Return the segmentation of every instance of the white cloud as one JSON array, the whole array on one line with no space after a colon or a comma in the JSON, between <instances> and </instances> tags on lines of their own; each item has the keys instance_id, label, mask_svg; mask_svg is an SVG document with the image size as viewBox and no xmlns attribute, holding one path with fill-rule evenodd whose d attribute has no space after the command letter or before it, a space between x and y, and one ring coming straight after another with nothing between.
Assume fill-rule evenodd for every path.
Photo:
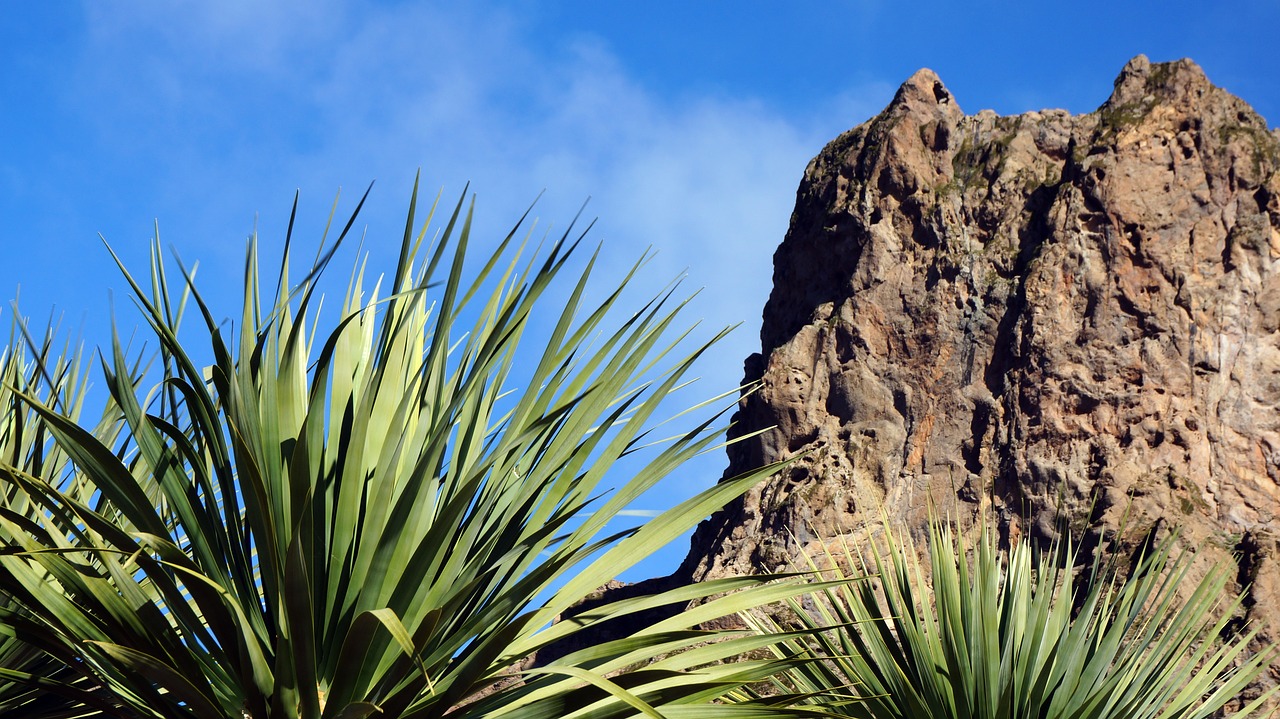
<instances>
[{"instance_id":1,"label":"white cloud","mask_svg":"<svg viewBox=\"0 0 1280 719\"><path fill-rule=\"evenodd\" d=\"M375 267L395 236L413 172L421 165L428 195L443 184L448 202L469 179L478 195L482 230L502 231L542 188L549 190L536 212L561 229L589 195L588 215L601 217L595 237L606 241L602 274L609 280L651 245L658 252L647 274L647 295L687 269L687 291L705 287L690 315L705 318L703 337L728 324L745 324L702 365L709 380L695 392L706 397L731 388L740 378L741 360L758 347L759 316L771 286L771 255L786 230L797 184L808 160L831 136L879 110L890 94L885 85L866 85L838 92L825 108L776 108L755 97L693 96L681 88L644 86L600 38L574 36L548 50L536 48L515 11L473 5L446 8L419 4L306 3L169 3L153 0L125 9L91 9L95 47L85 56L87 78L96 84L120 122L161 119L145 129L104 125L103 134L121 132L143 161L158 166L157 189L171 206L143 210L158 215L188 260L204 259L206 279L237 270L251 213L262 210L262 230L269 237L282 231L292 187L302 186L302 218L323 219L335 188L346 185L347 208L370 178L380 182L367 213ZM204 247L191 247L191 237L208 237ZM703 475L695 484L709 485L716 477Z\"/></svg>"},{"instance_id":2,"label":"white cloud","mask_svg":"<svg viewBox=\"0 0 1280 719\"><path fill-rule=\"evenodd\" d=\"M625 509L617 512L615 516L620 517L632 517L653 518L662 514L662 510L629 510Z\"/></svg>"},{"instance_id":3,"label":"white cloud","mask_svg":"<svg viewBox=\"0 0 1280 719\"><path fill-rule=\"evenodd\" d=\"M256 72L270 72L287 68L290 56L310 46L319 49L351 19L352 9L349 2L309 2L305 0L275 0L266 3L253 0L222 0L213 4L196 0L137 0L126 7L105 3L85 3L86 18L91 36L98 42L113 43L121 39L132 41L131 46L139 56L162 56L176 68L186 69L207 67L216 62L220 71L249 69Z\"/></svg>"},{"instance_id":4,"label":"white cloud","mask_svg":"<svg viewBox=\"0 0 1280 719\"><path fill-rule=\"evenodd\" d=\"M606 242L599 273L606 284L651 245L657 252L637 293L644 298L687 269L686 291L705 288L688 317L705 319L700 337L731 323L746 323L695 371L708 379L684 395L690 402L732 389L740 377L742 359L757 348L759 315L770 288L772 253L786 230L797 184L808 159L837 132L879 110L890 94L879 84L845 88L820 109L771 106L761 98L697 94L685 87L648 85L602 38L583 35L550 40L533 36L530 5L339 2L221 2L143 0L126 6L86 3L87 35L56 63L67 70L54 88L76 143L56 176L48 168L4 167L0 180L53 189L32 194L29 204L50 209L69 192L91 193L77 200L79 225L66 225L68 213L46 213L47 235L82 237L98 252L93 234L101 230L136 271L142 269L152 217L188 262L200 260L203 292L228 314L237 302L245 236L258 221L269 253L282 235L294 186L301 188L299 247L317 238L336 188L347 187L339 213L348 211L370 178L380 180L366 212L372 268L388 266L414 171L421 166L428 197L442 184L449 204L468 180L479 197L480 239L504 231L541 189L548 189L536 212L545 226L564 227L589 195L588 217L601 217L593 238ZM105 287L114 286L125 329L133 322L118 278L110 271L85 271L72 287L33 276L30 283L58 290L54 302L79 317L81 307L95 307L90 327L103 326ZM724 459L714 454L689 465L664 491L673 503L716 481ZM41 316L43 296L26 310ZM84 263L106 269L105 255Z\"/></svg>"}]
</instances>

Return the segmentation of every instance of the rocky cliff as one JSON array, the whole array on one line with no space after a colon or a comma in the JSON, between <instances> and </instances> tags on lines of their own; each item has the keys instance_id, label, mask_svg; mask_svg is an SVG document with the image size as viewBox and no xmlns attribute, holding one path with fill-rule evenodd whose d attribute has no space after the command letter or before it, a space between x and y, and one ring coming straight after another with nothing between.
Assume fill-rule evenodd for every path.
<instances>
[{"instance_id":1,"label":"rocky cliff","mask_svg":"<svg viewBox=\"0 0 1280 719\"><path fill-rule=\"evenodd\" d=\"M965 114L934 72L921 69L906 82L883 113L835 139L810 163L801 182L789 231L775 255L774 288L764 311L761 352L746 362L746 380L760 386L739 405L737 434L768 430L730 448L731 474L794 456L801 459L701 526L682 572L686 580L777 568L818 539L855 533L886 506L893 519L918 529L933 508L959 516L985 506L1007 536L1051 537L1067 529L1089 550L1126 547L1176 526L1202 560L1236 562L1241 585L1251 584L1248 609L1272 640L1280 638L1280 577L1276 522L1280 507L1280 137L1242 100L1214 86L1190 60L1156 65L1139 56L1122 69L1110 98L1094 113Z\"/></svg>"}]
</instances>

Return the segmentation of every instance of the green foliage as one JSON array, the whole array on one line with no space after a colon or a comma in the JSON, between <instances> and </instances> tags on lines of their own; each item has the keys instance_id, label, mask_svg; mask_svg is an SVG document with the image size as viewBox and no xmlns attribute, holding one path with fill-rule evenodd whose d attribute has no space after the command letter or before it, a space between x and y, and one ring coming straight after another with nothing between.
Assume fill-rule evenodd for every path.
<instances>
[{"instance_id":1,"label":"green foliage","mask_svg":"<svg viewBox=\"0 0 1280 719\"><path fill-rule=\"evenodd\" d=\"M14 317L6 350L0 359L0 461L26 474L58 476L68 471L69 457L58 447L49 443L49 428L36 411L22 400L20 394L40 397L42 403L53 406L68 417L77 418L82 414L88 376L77 352L55 352L52 327L41 339L29 335L27 328ZM17 712L29 719L84 716L86 709L80 702L44 692L37 684L56 681L80 692L88 685L53 654L40 649L38 643L26 643L5 626L5 618L20 617L24 623L32 619L12 597L9 586L0 584L0 715L9 716ZM14 484L0 485L0 527L9 528L30 523L39 517L41 509ZM119 424L105 415L94 430L99 437L112 438L119 432ZM86 500L92 490L74 482L65 488L68 493Z\"/></svg>"},{"instance_id":2,"label":"green foliage","mask_svg":"<svg viewBox=\"0 0 1280 719\"><path fill-rule=\"evenodd\" d=\"M1004 559L985 532L972 550L938 526L929 551L936 604L928 598L913 546L893 538L865 563L846 548L843 563L876 577L787 577L729 578L615 602L555 621L570 607L779 467L725 481L634 529L619 530L608 523L678 466L717 443L711 420L660 442L652 436L666 398L680 387L705 344L688 349L670 288L634 312L618 306L635 266L595 304L588 301L594 256L576 278L565 269L580 240L567 233L543 254L526 252L518 224L474 273L468 261L473 209L460 200L428 244L431 217L417 226L415 191L394 271L383 286L354 271L332 329L321 332L319 281L356 214L297 283L290 279L289 244L265 294L254 243L247 252L242 310L235 329L218 321L186 269L173 285L156 243L145 284L121 268L159 350L150 369L130 357L117 337L101 361L106 410L94 425L80 421L87 374L79 355L13 336L0 362L0 713L45 719L104 716L189 719L544 718L848 716L859 717L1203 717L1235 695L1273 656L1242 654L1251 635L1215 645L1235 605L1216 607L1228 580L1223 570L1210 575L1182 609L1172 599L1187 565L1162 544L1124 584L1098 570L1078 587L1070 548L1039 558L1023 543ZM544 648L605 623L634 627L629 633L536 665L528 660ZM754 631L701 631L698 626L735 613L750 618ZM776 602L792 606L797 624L782 626L751 611ZM635 617L669 604L692 607L647 627ZM783 691L765 698L743 689L772 679ZM197 327L181 326L190 309Z\"/></svg>"},{"instance_id":3,"label":"green foliage","mask_svg":"<svg viewBox=\"0 0 1280 719\"><path fill-rule=\"evenodd\" d=\"M869 574L866 579L817 592L809 601L790 600L790 624L825 632L796 638L776 647L780 657L804 661L786 674L787 683L844 716L874 719L933 717L975 719L1162 719L1207 717L1231 700L1269 665L1274 647L1248 658L1243 654L1254 633L1218 642L1241 599L1226 594L1227 568L1219 566L1195 586L1184 606L1176 598L1177 588L1185 584L1189 563L1186 555L1173 556L1173 541L1165 541L1144 556L1127 580L1096 564L1082 582L1072 571L1076 557L1069 544L1039 556L1024 538L1006 554L997 549L992 532L983 525L973 548L939 522L931 530L928 583L912 543L885 529L885 547L858 553L845 546L841 557L828 555L822 574L844 578L836 558ZM749 614L748 619L761 631L779 631L779 621ZM1243 717L1267 699L1265 695L1234 716Z\"/></svg>"},{"instance_id":4,"label":"green foliage","mask_svg":"<svg viewBox=\"0 0 1280 719\"><path fill-rule=\"evenodd\" d=\"M147 287L121 267L158 347L158 384L144 391L144 374L116 339L102 362L110 415L103 425L87 429L68 411L60 390L40 392L33 377L6 374L4 407L12 426L21 417L53 439L43 461L31 461L40 438L11 444L0 461L0 582L10 603L0 611L0 634L25 658L6 661L0 679L64 697L81 711L112 716L228 719L505 716L510 718L777 714L770 704L732 704L712 701L745 682L759 681L779 669L776 660L722 662L774 640L749 634L706 634L696 624L804 591L803 583L736 578L610 605L553 623L572 604L669 541L757 481L759 474L721 483L640 527L616 532L605 525L671 471L717 439L708 422L657 443L650 437L660 403L679 386L705 344L684 355L670 290L615 320L621 292L635 268L598 304L587 304L592 259L562 297L547 301L578 242L567 234L543 256L529 256L517 236L519 224L470 279L464 271L473 211L461 200L429 246L414 214L416 188L393 275L371 288L360 270L354 273L336 326L318 333L318 280L334 253L326 247L299 283L289 277L288 244L270 297L264 296L255 246L249 247L238 331L225 327L200 296L188 272L175 289L154 247ZM608 620L675 602L706 600L696 610L532 669L524 661L549 644ZM180 333L207 342L208 366L179 337L184 310L194 308L200 328ZM531 317L550 320L550 330L530 343Z\"/></svg>"}]
</instances>

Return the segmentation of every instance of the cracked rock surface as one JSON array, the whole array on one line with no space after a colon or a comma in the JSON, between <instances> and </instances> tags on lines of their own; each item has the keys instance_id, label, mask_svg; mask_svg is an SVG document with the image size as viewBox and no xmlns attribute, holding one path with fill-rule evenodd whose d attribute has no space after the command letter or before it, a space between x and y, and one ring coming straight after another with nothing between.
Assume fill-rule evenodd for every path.
<instances>
[{"instance_id":1,"label":"cracked rock surface","mask_svg":"<svg viewBox=\"0 0 1280 719\"><path fill-rule=\"evenodd\" d=\"M1190 60L1155 65L1140 55L1123 68L1110 98L1095 112L1078 116L1055 110L1000 117L989 111L967 116L934 72L921 69L906 82L882 114L836 138L809 164L800 187L789 231L774 257L774 288L764 311L761 352L746 361L746 380L761 387L741 401L735 433L765 432L731 447L729 475L799 455L793 464L699 527L681 574L685 581L778 568L822 539L854 537L886 508L892 520L919 531L932 511L961 517L983 509L998 519L1003 535L1046 539L1068 530L1087 551L1119 551L1178 527L1183 545L1198 549L1197 573L1218 561L1236 562L1240 585L1252 584L1246 610L1271 642L1280 638L1280 564L1276 545L1280 505L1280 136L1242 100L1212 85Z\"/></svg>"}]
</instances>

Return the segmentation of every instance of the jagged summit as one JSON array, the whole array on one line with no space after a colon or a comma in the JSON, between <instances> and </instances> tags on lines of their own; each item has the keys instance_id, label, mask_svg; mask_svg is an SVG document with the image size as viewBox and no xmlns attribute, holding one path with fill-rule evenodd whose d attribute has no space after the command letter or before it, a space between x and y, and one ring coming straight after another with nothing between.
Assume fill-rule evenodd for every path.
<instances>
[{"instance_id":1,"label":"jagged summit","mask_svg":"<svg viewBox=\"0 0 1280 719\"><path fill-rule=\"evenodd\" d=\"M774 257L774 288L763 313L762 351L746 361L746 380L762 386L740 404L735 433L764 432L730 447L730 474L803 454L803 458L700 527L682 572L685 580L777 568L824 537L852 538L885 506L897 522L919 529L932 508L960 516L987 506L1007 533L1051 537L1068 528L1089 549L1114 550L1180 527L1185 544L1199 548L1203 561L1237 561L1240 582L1252 584L1249 613L1271 639L1280 638L1280 570L1275 523L1280 512L1280 139L1246 103L1217 87L1189 60L1154 64L1139 55L1121 70L1110 98L1094 112L1075 116L1057 109L1003 117L989 111L967 116L936 74L922 69L907 79L883 113L835 139L809 164L799 189L790 228Z\"/></svg>"},{"instance_id":2,"label":"jagged summit","mask_svg":"<svg viewBox=\"0 0 1280 719\"><path fill-rule=\"evenodd\" d=\"M889 107L890 111L899 107L904 108L908 111L919 108L930 108L949 105L958 112L959 108L955 106L954 98L935 72L927 68L919 69L901 85Z\"/></svg>"},{"instance_id":3,"label":"jagged summit","mask_svg":"<svg viewBox=\"0 0 1280 719\"><path fill-rule=\"evenodd\" d=\"M1148 96L1157 94L1166 100L1181 98L1189 99L1202 97L1213 88L1204 72L1196 63L1186 58L1153 66L1145 55L1138 55L1126 64L1115 81L1113 93L1106 104L1112 106L1143 101Z\"/></svg>"}]
</instances>

